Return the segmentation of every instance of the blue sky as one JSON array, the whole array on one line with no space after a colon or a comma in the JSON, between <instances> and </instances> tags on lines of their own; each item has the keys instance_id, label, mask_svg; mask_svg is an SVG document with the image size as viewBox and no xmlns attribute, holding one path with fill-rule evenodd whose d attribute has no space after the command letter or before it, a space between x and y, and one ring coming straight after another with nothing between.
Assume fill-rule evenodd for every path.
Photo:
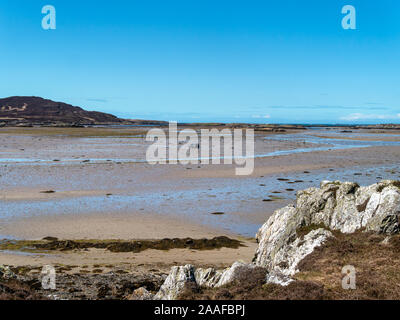
<instances>
[{"instance_id":1,"label":"blue sky","mask_svg":"<svg viewBox=\"0 0 400 320\"><path fill-rule=\"evenodd\" d=\"M193 0L100 1L88 0L15 0L0 2L0 96L25 95L40 96L77 105L89 110L109 112L123 117L197 122L206 121L279 123L400 123L400 2L396 0L302 0L257 1ZM357 9L357 30L345 30L341 27L342 7L349 4ZM46 30L41 27L42 7L49 4L57 9L57 30Z\"/></svg>"}]
</instances>

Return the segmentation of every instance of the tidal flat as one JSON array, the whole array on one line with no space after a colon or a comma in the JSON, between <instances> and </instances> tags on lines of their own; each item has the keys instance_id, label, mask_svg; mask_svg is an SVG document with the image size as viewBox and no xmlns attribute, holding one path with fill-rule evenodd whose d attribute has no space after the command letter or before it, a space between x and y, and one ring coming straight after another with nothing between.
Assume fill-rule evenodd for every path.
<instances>
[{"instance_id":1,"label":"tidal flat","mask_svg":"<svg viewBox=\"0 0 400 320\"><path fill-rule=\"evenodd\" d=\"M255 233L274 211L294 201L298 190L319 185L322 180L354 181L364 186L385 179L400 179L400 133L393 130L368 131L362 129L344 133L334 128L317 128L279 133L255 132L255 169L251 176L235 176L235 165L198 164L180 165L150 165L144 160L148 144L144 139L146 130L139 128L0 128L0 237L10 241L40 241L47 236L66 241L129 241L173 239L211 239L224 236L242 243L237 247L217 247L204 250L188 247L175 247L161 251L150 247L138 252L112 252L106 248L88 247L21 254L17 246L0 248L0 264L35 269L47 264L70 267L68 273L112 272L119 270L130 273L138 269L155 270L162 274L168 273L170 266L191 263L198 265L222 267L230 265L236 260L251 261L256 245L254 238Z\"/></svg>"}]
</instances>

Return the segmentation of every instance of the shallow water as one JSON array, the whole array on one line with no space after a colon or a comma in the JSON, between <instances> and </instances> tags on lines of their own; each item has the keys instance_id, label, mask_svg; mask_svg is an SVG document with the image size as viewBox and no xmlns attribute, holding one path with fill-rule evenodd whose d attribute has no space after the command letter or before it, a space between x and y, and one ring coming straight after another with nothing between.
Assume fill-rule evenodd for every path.
<instances>
[{"instance_id":1,"label":"shallow water","mask_svg":"<svg viewBox=\"0 0 400 320\"><path fill-rule=\"evenodd\" d=\"M39 253L33 253L24 251L12 250L0 250L1 253L10 255L19 256L39 257L50 256L54 257L55 256L51 254Z\"/></svg>"},{"instance_id":2,"label":"shallow water","mask_svg":"<svg viewBox=\"0 0 400 320\"><path fill-rule=\"evenodd\" d=\"M306 144L323 145L321 146L306 148L299 148L292 150L282 150L263 155L257 155L258 157L262 157L282 155L287 155L305 152L323 151L370 147L377 146L400 146L400 141L375 141L353 140L337 138L326 138L320 137L310 134L288 134L286 135L282 135L264 138L267 140L282 141L295 141ZM355 138L360 136L376 138L382 135L379 135L362 133L350 133L346 135L346 137ZM338 135L343 136L343 133L335 131L330 131L328 135Z\"/></svg>"},{"instance_id":3,"label":"shallow water","mask_svg":"<svg viewBox=\"0 0 400 320\"><path fill-rule=\"evenodd\" d=\"M162 190L150 192L146 191L108 196L93 196L47 200L25 201L1 201L0 206L3 222L14 218L64 214L111 213L126 213L133 212L145 215L156 213L165 216L177 217L226 230L246 236L254 236L260 226L266 219L267 215L277 209L295 201L296 191L311 187L318 187L322 180L356 181L361 185L367 185L377 182L379 177L386 179L399 179L400 166L394 165L380 168L355 167L350 169L320 170L307 174L301 173L286 175L272 175L257 178L239 179L202 179L189 189L181 190L172 190L165 186ZM265 212L265 218L259 220L259 212ZM224 215L212 215L211 212L224 212ZM288 181L281 181L277 179L288 179ZM263 199L269 199L274 200L267 202Z\"/></svg>"},{"instance_id":4,"label":"shallow water","mask_svg":"<svg viewBox=\"0 0 400 320\"><path fill-rule=\"evenodd\" d=\"M41 157L6 157L7 154L15 154L15 152L0 152L0 164L17 165L31 164L34 163L38 165L61 165L85 163L142 163L146 162L145 157L147 144L144 141L140 142L131 143L131 138L116 138L114 137L110 139L104 138L83 138L75 139L73 145L67 144L61 151L66 154L78 153L90 150L102 151L111 155L107 158L97 157L85 157L84 155L71 157L56 157L57 152L53 152L50 157L49 152L44 152L47 158ZM268 136L263 139L267 142L273 142L278 145L282 144L283 146L277 150L266 152L256 146L254 158L262 158L296 154L308 152L336 150L358 148L364 148L376 146L400 146L400 141L374 141L352 140L337 138L324 138L314 135L317 133L329 134L331 136L344 136L338 131L316 131L314 130L303 134L289 134ZM379 134L357 133L347 133L346 136L351 138L364 137L378 138L384 136L399 136L394 134ZM130 148L133 151L131 156L127 157L115 157L118 149L125 151ZM214 157L212 156L205 158L199 157L198 160L209 159L225 159L230 157ZM285 143L298 144L298 146L288 149L284 148ZM237 158L249 158L250 156L245 155ZM182 160L178 158L173 160Z\"/></svg>"}]
</instances>

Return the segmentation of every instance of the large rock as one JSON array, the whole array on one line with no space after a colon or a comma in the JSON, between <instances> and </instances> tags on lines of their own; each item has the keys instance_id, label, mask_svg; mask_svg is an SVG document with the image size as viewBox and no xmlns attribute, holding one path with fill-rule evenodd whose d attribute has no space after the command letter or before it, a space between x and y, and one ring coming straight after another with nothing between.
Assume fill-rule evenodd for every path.
<instances>
[{"instance_id":1,"label":"large rock","mask_svg":"<svg viewBox=\"0 0 400 320\"><path fill-rule=\"evenodd\" d=\"M270 271L272 271L275 265L275 257L282 248L286 247L291 242L295 240L296 235L296 231L301 225L300 215L297 214L297 210L292 206L287 206L287 207L277 210L260 229L257 234L256 237L258 243L258 247L256 251L255 262L257 265L265 267Z\"/></svg>"},{"instance_id":2,"label":"large rock","mask_svg":"<svg viewBox=\"0 0 400 320\"><path fill-rule=\"evenodd\" d=\"M274 270L276 271L271 271L266 274L266 279L265 277L266 283L270 283L277 284L282 286L286 286L290 284L290 283L294 281L291 277L283 274L278 271Z\"/></svg>"},{"instance_id":3,"label":"large rock","mask_svg":"<svg viewBox=\"0 0 400 320\"><path fill-rule=\"evenodd\" d=\"M277 210L259 230L256 237L259 244L254 260L256 265L267 268L270 274L267 278L271 278L275 282L288 282L280 276L290 276L296 273L298 263L313 251L315 247L322 245L328 238L333 236L329 230L338 230L344 233L351 233L363 228L367 231L390 234L399 232L400 200L400 182L387 180L367 187L361 187L355 183L334 181L323 181L320 188L310 188L297 193L296 206L290 206ZM299 238L296 231L301 227L312 226L316 227L303 237Z\"/></svg>"},{"instance_id":4,"label":"large rock","mask_svg":"<svg viewBox=\"0 0 400 320\"><path fill-rule=\"evenodd\" d=\"M177 299L180 294L186 289L188 285L196 283L194 274L195 270L193 266L188 264L184 266L176 266L171 269L170 273L154 298L156 300L173 300Z\"/></svg>"},{"instance_id":5,"label":"large rock","mask_svg":"<svg viewBox=\"0 0 400 320\"><path fill-rule=\"evenodd\" d=\"M142 287L135 290L134 291L128 298L128 300L151 300L154 298L154 294L153 294L143 287Z\"/></svg>"},{"instance_id":6,"label":"large rock","mask_svg":"<svg viewBox=\"0 0 400 320\"><path fill-rule=\"evenodd\" d=\"M206 287L210 288L219 287L229 284L235 281L244 273L251 272L256 266L253 264L248 264L241 262L235 262L232 266L222 271L216 270L212 268L208 269L196 269L195 274L196 283L200 287Z\"/></svg>"},{"instance_id":7,"label":"large rock","mask_svg":"<svg viewBox=\"0 0 400 320\"><path fill-rule=\"evenodd\" d=\"M298 272L297 267L300 261L301 261L308 255L313 252L315 248L322 245L328 238L333 236L331 232L325 229L319 228L310 232L303 237L298 237L291 243L279 250L275 256L273 262L273 270L275 273L278 272L285 276L291 276Z\"/></svg>"},{"instance_id":8,"label":"large rock","mask_svg":"<svg viewBox=\"0 0 400 320\"><path fill-rule=\"evenodd\" d=\"M389 185L380 192L373 193L364 212L364 220L362 225L366 228L367 231L373 231L388 234L394 234L400 231L399 225L400 207L400 191L398 187L391 185Z\"/></svg>"},{"instance_id":9,"label":"large rock","mask_svg":"<svg viewBox=\"0 0 400 320\"><path fill-rule=\"evenodd\" d=\"M357 184L352 182L326 181L322 182L320 188L310 188L297 193L296 206L290 206L277 210L259 230L256 237L259 244L252 264L236 262L229 268L222 270L195 268L190 265L172 268L171 272L155 298L168 300L175 299L190 285L197 287L216 288L233 282L244 274L249 273L256 267L262 267L266 269L266 282L286 285L293 281L291 277L297 273L299 263L317 247L323 245L328 238L333 237L331 230L338 230L344 233L351 233L361 229L390 235L400 231L399 221L400 213L400 182L387 180L367 187L361 187ZM309 231L303 235L297 234L300 229Z\"/></svg>"},{"instance_id":10,"label":"large rock","mask_svg":"<svg viewBox=\"0 0 400 320\"><path fill-rule=\"evenodd\" d=\"M321 189L311 188L297 192L296 210L303 225L308 225L312 224L323 225L332 230L339 230L344 233L352 233L359 229L364 228L369 231L391 234L399 232L399 225L398 218L400 214L400 182L396 181L387 180L365 187L361 187L354 183L348 182L342 183L338 181L333 182L325 181L321 183Z\"/></svg>"},{"instance_id":11,"label":"large rock","mask_svg":"<svg viewBox=\"0 0 400 320\"><path fill-rule=\"evenodd\" d=\"M18 278L17 277L15 273L11 271L10 267L6 266L0 265L0 279L5 279L5 280Z\"/></svg>"},{"instance_id":12,"label":"large rock","mask_svg":"<svg viewBox=\"0 0 400 320\"><path fill-rule=\"evenodd\" d=\"M290 283L288 277L294 275L297 271L297 265L317 247L323 244L328 238L333 236L330 231L320 228L311 231L303 237L298 237L296 231L301 225L301 220L297 214L295 208L291 206L278 210L259 231L257 235L257 239L259 243L256 253L255 262L257 266L265 267L268 271L267 282L286 284Z\"/></svg>"},{"instance_id":13,"label":"large rock","mask_svg":"<svg viewBox=\"0 0 400 320\"><path fill-rule=\"evenodd\" d=\"M232 266L223 270L216 270L212 268L205 269L201 268L195 268L191 265L181 266L172 268L167 278L157 294L155 295L154 299L159 300L175 300L183 293L185 289L195 286L201 288L213 288L226 285L235 281L244 273L251 272L256 266L253 264L248 264L241 262L235 262Z\"/></svg>"}]
</instances>

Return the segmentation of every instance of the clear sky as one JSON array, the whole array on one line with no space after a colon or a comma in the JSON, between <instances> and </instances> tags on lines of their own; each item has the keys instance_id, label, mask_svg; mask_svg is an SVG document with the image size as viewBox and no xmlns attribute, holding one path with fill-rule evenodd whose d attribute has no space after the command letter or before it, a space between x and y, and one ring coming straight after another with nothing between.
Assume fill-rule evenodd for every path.
<instances>
[{"instance_id":1,"label":"clear sky","mask_svg":"<svg viewBox=\"0 0 400 320\"><path fill-rule=\"evenodd\" d=\"M274 1L196 0L97 1L93 0L15 0L0 2L0 96L35 95L80 106L86 109L109 112L123 117L197 122L206 121L282 123L400 123L400 0L279 0ZM356 8L357 30L344 30L341 24L342 16L341 10L344 5L352 5ZM52 5L56 8L57 30L43 30L41 9L44 5Z\"/></svg>"}]
</instances>

